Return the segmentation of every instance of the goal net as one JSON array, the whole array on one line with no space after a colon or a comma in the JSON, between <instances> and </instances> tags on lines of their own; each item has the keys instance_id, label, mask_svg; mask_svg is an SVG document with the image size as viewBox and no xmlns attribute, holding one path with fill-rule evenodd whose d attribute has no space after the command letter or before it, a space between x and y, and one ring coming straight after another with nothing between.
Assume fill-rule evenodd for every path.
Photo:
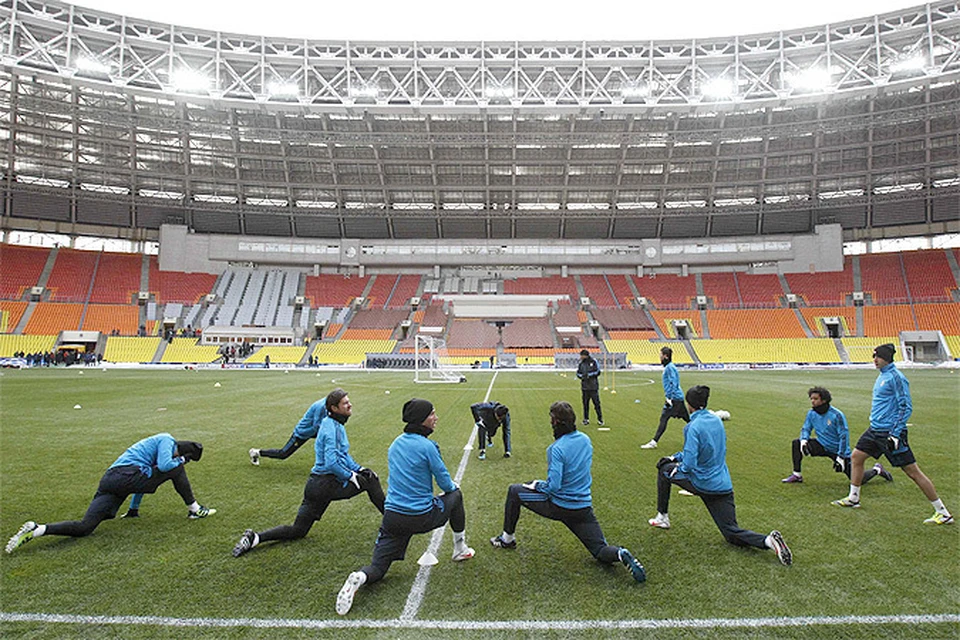
<instances>
[{"instance_id":1,"label":"goal net","mask_svg":"<svg viewBox=\"0 0 960 640\"><path fill-rule=\"evenodd\" d=\"M465 381L464 377L453 367L452 360L447 351L446 344L443 339L425 335L417 334L415 338L415 383L456 383Z\"/></svg>"}]
</instances>

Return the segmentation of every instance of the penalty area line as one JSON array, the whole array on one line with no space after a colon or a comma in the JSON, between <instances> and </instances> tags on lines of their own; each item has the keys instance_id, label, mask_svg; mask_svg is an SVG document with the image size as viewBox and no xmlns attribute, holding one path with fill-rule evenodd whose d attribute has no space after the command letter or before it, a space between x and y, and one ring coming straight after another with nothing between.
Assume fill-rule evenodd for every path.
<instances>
[{"instance_id":1,"label":"penalty area line","mask_svg":"<svg viewBox=\"0 0 960 640\"><path fill-rule=\"evenodd\" d=\"M960 622L960 614L829 616L748 618L666 619L608 620L563 620L547 621L525 620L495 620L489 621L400 619L332 620L248 618L186 618L151 616L95 616L63 614L0 612L0 622L96 625L125 625L193 628L245 628L349 629L405 629L557 631L639 629L777 628L815 625L822 626L834 626L896 624L908 625L954 623Z\"/></svg>"}]
</instances>

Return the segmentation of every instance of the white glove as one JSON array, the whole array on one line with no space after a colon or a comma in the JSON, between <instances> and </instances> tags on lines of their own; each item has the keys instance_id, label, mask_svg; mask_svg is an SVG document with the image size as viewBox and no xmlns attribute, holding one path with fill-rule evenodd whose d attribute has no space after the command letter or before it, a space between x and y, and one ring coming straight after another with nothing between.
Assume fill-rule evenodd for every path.
<instances>
[{"instance_id":1,"label":"white glove","mask_svg":"<svg viewBox=\"0 0 960 640\"><path fill-rule=\"evenodd\" d=\"M890 435L887 439L890 451L893 452L900 448L900 438Z\"/></svg>"},{"instance_id":2,"label":"white glove","mask_svg":"<svg viewBox=\"0 0 960 640\"><path fill-rule=\"evenodd\" d=\"M353 484L358 490L361 489L358 476L356 472L352 472L350 479L349 477L349 482Z\"/></svg>"},{"instance_id":3,"label":"white glove","mask_svg":"<svg viewBox=\"0 0 960 640\"><path fill-rule=\"evenodd\" d=\"M535 491L537 482L541 482L538 480L534 480L527 483L523 483L521 486L532 491Z\"/></svg>"},{"instance_id":4,"label":"white glove","mask_svg":"<svg viewBox=\"0 0 960 640\"><path fill-rule=\"evenodd\" d=\"M841 472L841 473L845 471L845 463L844 459L840 456L836 456L834 464L834 468L837 472Z\"/></svg>"},{"instance_id":5,"label":"white glove","mask_svg":"<svg viewBox=\"0 0 960 640\"><path fill-rule=\"evenodd\" d=\"M672 407L673 403L673 401L671 398L667 397L666 399L665 397L665 404L670 407Z\"/></svg>"},{"instance_id":6,"label":"white glove","mask_svg":"<svg viewBox=\"0 0 960 640\"><path fill-rule=\"evenodd\" d=\"M676 474L678 470L680 465L676 465L671 469L669 474L668 476L669 478L673 478Z\"/></svg>"},{"instance_id":7,"label":"white glove","mask_svg":"<svg viewBox=\"0 0 960 640\"><path fill-rule=\"evenodd\" d=\"M800 450L803 456L809 456L810 454L808 446L808 440L804 439L800 439Z\"/></svg>"},{"instance_id":8,"label":"white glove","mask_svg":"<svg viewBox=\"0 0 960 640\"><path fill-rule=\"evenodd\" d=\"M482 421L477 421L476 423L475 421L475 426L478 430L484 428L484 425Z\"/></svg>"}]
</instances>

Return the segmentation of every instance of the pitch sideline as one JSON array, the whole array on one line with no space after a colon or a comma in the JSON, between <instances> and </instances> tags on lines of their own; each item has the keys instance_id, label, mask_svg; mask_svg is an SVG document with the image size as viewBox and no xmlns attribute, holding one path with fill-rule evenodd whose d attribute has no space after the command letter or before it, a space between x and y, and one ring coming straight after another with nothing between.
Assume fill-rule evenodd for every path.
<instances>
[{"instance_id":1,"label":"pitch sideline","mask_svg":"<svg viewBox=\"0 0 960 640\"><path fill-rule=\"evenodd\" d=\"M816 625L827 626L894 624L908 625L954 623L960 622L960 614L900 615L878 616L833 616L770 618L647 619L627 620L566 620L544 621L522 620L469 621L398 619L374 620L356 620L334 619L329 620L238 618L183 618L152 616L92 616L57 614L0 612L0 622L24 622L101 625L128 625L185 628L239 628L243 627L269 629L289 628L302 629L396 629L557 631L645 629L782 628Z\"/></svg>"}]
</instances>

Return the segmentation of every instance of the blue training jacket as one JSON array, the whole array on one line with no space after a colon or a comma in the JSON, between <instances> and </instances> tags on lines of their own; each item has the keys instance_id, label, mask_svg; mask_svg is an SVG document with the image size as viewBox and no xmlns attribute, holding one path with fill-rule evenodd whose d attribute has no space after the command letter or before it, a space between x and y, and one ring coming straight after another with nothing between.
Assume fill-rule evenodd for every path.
<instances>
[{"instance_id":1,"label":"blue training jacket","mask_svg":"<svg viewBox=\"0 0 960 640\"><path fill-rule=\"evenodd\" d=\"M713 494L727 493L733 490L731 478L725 461L726 449L726 435L721 419L706 409L701 409L691 413L691 421L683 428L684 442L683 450L674 456L680 462L679 471L684 474L699 491Z\"/></svg>"},{"instance_id":2,"label":"blue training jacket","mask_svg":"<svg viewBox=\"0 0 960 640\"><path fill-rule=\"evenodd\" d=\"M909 387L909 382L892 362L881 368L873 389L872 405L870 416L870 429L876 432L885 433L898 437L907 428L906 423L912 412L912 402Z\"/></svg>"},{"instance_id":3,"label":"blue training jacket","mask_svg":"<svg viewBox=\"0 0 960 640\"><path fill-rule=\"evenodd\" d=\"M831 405L828 410L822 416L812 409L808 411L805 421L801 429L800 440L810 439L811 432L815 432L817 441L829 452L847 458L851 457L851 450L849 440L849 427L844 414Z\"/></svg>"},{"instance_id":4,"label":"blue training jacket","mask_svg":"<svg viewBox=\"0 0 960 640\"><path fill-rule=\"evenodd\" d=\"M345 487L353 473L360 470L361 466L353 460L349 453L349 443L344 425L329 415L322 420L315 444L315 464L311 471L312 474L321 475L331 474L337 477Z\"/></svg>"},{"instance_id":5,"label":"blue training jacket","mask_svg":"<svg viewBox=\"0 0 960 640\"><path fill-rule=\"evenodd\" d=\"M176 446L176 441L169 433L161 433L141 440L130 447L112 464L110 468L122 466L136 465L148 477L152 477L154 465L160 472L167 472L185 463L183 456L173 456Z\"/></svg>"},{"instance_id":6,"label":"blue training jacket","mask_svg":"<svg viewBox=\"0 0 960 640\"><path fill-rule=\"evenodd\" d=\"M662 383L665 397L674 400L684 400L683 392L680 387L679 374L677 369L673 362L669 362L664 368L662 375Z\"/></svg>"},{"instance_id":7,"label":"blue training jacket","mask_svg":"<svg viewBox=\"0 0 960 640\"><path fill-rule=\"evenodd\" d=\"M434 507L433 482L435 478L438 487L444 492L451 492L457 488L450 475L441 456L439 445L423 435L405 432L398 436L388 448L388 489L386 494L385 509L405 515L420 515L428 512Z\"/></svg>"},{"instance_id":8,"label":"blue training jacket","mask_svg":"<svg viewBox=\"0 0 960 640\"><path fill-rule=\"evenodd\" d=\"M307 440L316 437L323 419L327 417L326 399L322 398L311 405L297 424L294 429L293 436L303 440Z\"/></svg>"},{"instance_id":9,"label":"blue training jacket","mask_svg":"<svg viewBox=\"0 0 960 640\"><path fill-rule=\"evenodd\" d=\"M536 481L535 490L547 495L555 505L568 509L579 509L592 506L591 486L592 446L590 438L582 432L575 430L555 440L547 449L547 481Z\"/></svg>"}]
</instances>

